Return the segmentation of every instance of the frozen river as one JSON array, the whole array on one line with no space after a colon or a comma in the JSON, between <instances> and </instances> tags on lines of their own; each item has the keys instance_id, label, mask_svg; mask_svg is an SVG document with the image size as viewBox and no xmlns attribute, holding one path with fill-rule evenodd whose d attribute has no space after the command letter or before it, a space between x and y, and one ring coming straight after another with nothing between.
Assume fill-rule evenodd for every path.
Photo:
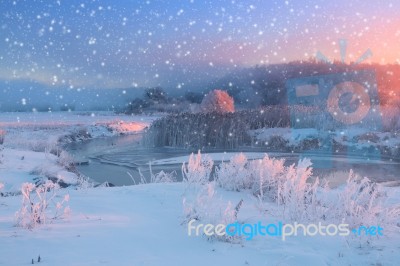
<instances>
[{"instance_id":1,"label":"frozen river","mask_svg":"<svg viewBox=\"0 0 400 266\"><path fill-rule=\"evenodd\" d=\"M182 179L181 172L182 162L186 160L191 152L198 152L195 150L173 148L148 148L140 145L141 134L104 138L99 138L77 143L72 143L67 145L68 151L73 154L76 160L82 162L87 162L89 163L76 166L80 172L97 182L109 182L116 186L131 185L140 182L139 169L146 178L150 177L149 168L149 162L152 162L152 169L154 173L161 171L176 171L178 179ZM388 181L400 181L400 163L389 160L370 160L360 157L349 157L345 155L313 154L302 155L293 153L268 152L269 156L276 157L285 158L287 164L296 163L301 156L306 156L312 160L314 168L314 175L319 176L327 176L336 177L332 172L353 170L362 176L366 176L375 181L381 182ZM252 159L262 158L266 151L259 148L254 149L250 148L239 149L226 151L220 150L214 150L204 151L201 153L209 153L216 162L229 159L232 153L245 152L247 158ZM331 180L335 182L344 180ZM132 175L135 181L129 176Z\"/></svg>"}]
</instances>

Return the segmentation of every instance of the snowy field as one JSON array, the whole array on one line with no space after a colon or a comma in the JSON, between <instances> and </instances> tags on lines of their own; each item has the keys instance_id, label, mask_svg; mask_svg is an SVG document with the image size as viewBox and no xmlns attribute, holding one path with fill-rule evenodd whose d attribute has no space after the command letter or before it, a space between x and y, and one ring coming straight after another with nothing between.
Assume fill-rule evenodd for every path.
<instances>
[{"instance_id":1,"label":"snowy field","mask_svg":"<svg viewBox=\"0 0 400 266\"><path fill-rule=\"evenodd\" d=\"M332 237L328 239L298 236L290 238L283 242L280 238L267 237L258 237L252 240L244 240L235 244L217 241L209 241L204 237L188 237L186 225L182 225L183 216L182 209L182 197L185 191L183 184L150 184L129 187L107 188L97 188L85 190L69 190L72 215L67 219L32 230L13 227L14 215L20 204L19 197L0 198L1 215L0 220L0 265L28 265L40 255L42 262L38 265L395 265L400 260L399 249L400 238L398 234L375 239L369 245L355 238ZM229 200L236 202L244 198L243 213L239 218L247 222L255 222L262 218L257 208L257 200L245 193L218 191L225 202ZM275 217L266 218L273 221Z\"/></svg>"},{"instance_id":2,"label":"snowy field","mask_svg":"<svg viewBox=\"0 0 400 266\"><path fill-rule=\"evenodd\" d=\"M41 265L398 265L400 246L399 216L400 188L369 185L363 187L356 182L345 183L347 173L342 174L340 183L331 188L320 187L307 167L299 170L282 167L280 160L270 159L263 153L247 153L235 156L229 153L221 153L199 156L185 156L151 162L155 165L185 164L186 183L172 183L168 173L154 174L152 181L162 183L120 187L93 187L79 179L79 175L70 168L70 158L62 152L57 153L59 143L139 132L149 125L156 117L127 116L108 113L5 113L0 116L0 129L5 131L4 148L0 153L0 205L0 265L29 265L33 263ZM381 236L293 236L283 240L276 236L256 236L248 241L244 236L235 238L218 238L208 237L203 234L188 236L188 221L195 218L197 223L213 223L232 220L232 212L239 223L255 224L261 221L267 223L303 221L317 222L303 217L318 217L325 211L326 222L332 222L343 214L354 226L365 222L369 226L375 226L377 221L382 221L385 233ZM34 227L26 226L17 226L21 212L21 200L27 196L19 192L24 182L44 183L46 178L57 180L71 186L57 190L45 212L47 222ZM208 182L213 162L225 160L213 177L217 182ZM271 132L265 131L265 136L289 134L286 129L275 129ZM312 196L309 206L299 204L302 198ZM266 195L271 191L278 193L278 199ZM340 209L342 202L351 215ZM276 177L280 175L287 177L290 182ZM59 210L65 211L59 216L53 214ZM319 211L309 208L315 204ZM268 189L264 186L268 180Z\"/></svg>"}]
</instances>

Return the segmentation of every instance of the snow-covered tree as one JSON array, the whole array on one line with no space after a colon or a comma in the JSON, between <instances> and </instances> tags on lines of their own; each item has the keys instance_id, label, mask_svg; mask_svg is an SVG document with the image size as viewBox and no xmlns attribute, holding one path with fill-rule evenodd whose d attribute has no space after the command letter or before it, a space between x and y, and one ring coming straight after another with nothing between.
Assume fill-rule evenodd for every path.
<instances>
[{"instance_id":1,"label":"snow-covered tree","mask_svg":"<svg viewBox=\"0 0 400 266\"><path fill-rule=\"evenodd\" d=\"M234 106L234 101L232 97L225 91L216 89L217 90L210 91L203 99L200 106L202 112L213 112L224 113L233 112L235 111Z\"/></svg>"}]
</instances>

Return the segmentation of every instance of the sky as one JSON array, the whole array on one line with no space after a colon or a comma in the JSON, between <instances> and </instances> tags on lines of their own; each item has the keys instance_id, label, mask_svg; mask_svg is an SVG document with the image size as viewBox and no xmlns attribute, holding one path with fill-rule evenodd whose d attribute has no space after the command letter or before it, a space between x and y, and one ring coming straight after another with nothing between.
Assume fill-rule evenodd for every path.
<instances>
[{"instance_id":1,"label":"sky","mask_svg":"<svg viewBox=\"0 0 400 266\"><path fill-rule=\"evenodd\" d=\"M75 88L115 88L160 86L179 89L197 82L220 77L234 69L253 66L257 64L283 63L295 60L304 60L315 56L319 50L330 59L340 59L338 39L347 39L347 62L354 61L369 48L374 54L366 62L389 63L400 63L400 0L337 0L333 1L313 0L204 1L197 0L135 1L122 0L116 1L36 0L16 1L0 0L0 81L34 81L47 86Z\"/></svg>"}]
</instances>

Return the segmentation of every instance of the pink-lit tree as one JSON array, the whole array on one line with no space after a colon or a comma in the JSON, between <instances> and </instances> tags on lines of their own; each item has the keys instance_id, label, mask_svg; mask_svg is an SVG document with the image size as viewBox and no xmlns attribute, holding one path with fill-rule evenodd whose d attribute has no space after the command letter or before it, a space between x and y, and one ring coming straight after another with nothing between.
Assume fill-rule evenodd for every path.
<instances>
[{"instance_id":1,"label":"pink-lit tree","mask_svg":"<svg viewBox=\"0 0 400 266\"><path fill-rule=\"evenodd\" d=\"M211 112L226 113L233 112L235 111L233 98L225 91L216 89L216 90L211 91L206 95L204 97L201 103L200 108L202 112Z\"/></svg>"}]
</instances>

